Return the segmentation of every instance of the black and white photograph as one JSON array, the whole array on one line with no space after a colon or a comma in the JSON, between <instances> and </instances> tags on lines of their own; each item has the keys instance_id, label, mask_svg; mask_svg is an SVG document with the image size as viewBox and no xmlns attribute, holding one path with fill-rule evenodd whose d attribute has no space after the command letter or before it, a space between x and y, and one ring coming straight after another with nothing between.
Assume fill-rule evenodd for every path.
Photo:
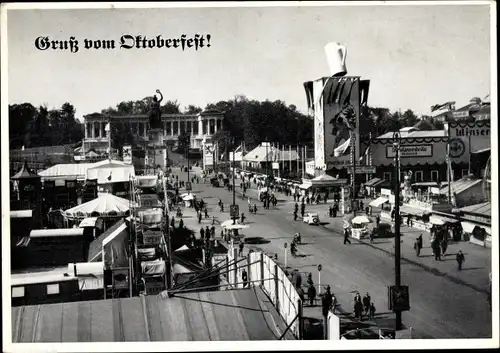
<instances>
[{"instance_id":1,"label":"black and white photograph","mask_svg":"<svg viewBox=\"0 0 500 353\"><path fill-rule=\"evenodd\" d=\"M152 3L10 3L1 5L1 105L3 348L4 352L51 351L162 351L493 348L499 346L498 139L496 5L494 1L316 2L187 2Z\"/></svg>"}]
</instances>

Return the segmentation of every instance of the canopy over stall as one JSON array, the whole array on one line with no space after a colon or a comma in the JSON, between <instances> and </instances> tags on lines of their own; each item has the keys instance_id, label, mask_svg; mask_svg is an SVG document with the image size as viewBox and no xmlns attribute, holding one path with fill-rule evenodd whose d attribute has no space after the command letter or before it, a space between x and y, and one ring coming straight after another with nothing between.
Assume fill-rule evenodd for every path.
<instances>
[{"instance_id":1,"label":"canopy over stall","mask_svg":"<svg viewBox=\"0 0 500 353\"><path fill-rule=\"evenodd\" d=\"M21 180L32 180L41 179L41 176L38 175L29 169L27 162L25 160L23 167L19 170L20 171L10 178L12 180L16 181Z\"/></svg>"},{"instance_id":2,"label":"canopy over stall","mask_svg":"<svg viewBox=\"0 0 500 353\"><path fill-rule=\"evenodd\" d=\"M128 182L131 178L135 176L135 170L133 165L128 165L123 162L119 161L103 161L104 163L99 162L94 166L86 170L86 179L97 179L99 184L113 183L118 182Z\"/></svg>"},{"instance_id":3,"label":"canopy over stall","mask_svg":"<svg viewBox=\"0 0 500 353\"><path fill-rule=\"evenodd\" d=\"M69 209L64 212L64 214L67 218L74 219L81 219L89 217L120 217L127 216L130 211L129 209L131 201L107 193L105 194L101 194L95 199L88 202Z\"/></svg>"},{"instance_id":4,"label":"canopy over stall","mask_svg":"<svg viewBox=\"0 0 500 353\"><path fill-rule=\"evenodd\" d=\"M304 179L302 185L300 185L300 188L306 189L310 187L328 187L341 186L347 184L347 179L345 179L335 178L327 174L323 174L313 179L309 180ZM306 186L308 187L303 187Z\"/></svg>"},{"instance_id":5,"label":"canopy over stall","mask_svg":"<svg viewBox=\"0 0 500 353\"><path fill-rule=\"evenodd\" d=\"M105 252L104 261L107 265L122 266L120 265L127 266L128 263L127 258L128 230L128 225L125 220L121 220L110 228L90 244L88 258L88 262L96 262L103 261L103 251Z\"/></svg>"},{"instance_id":6,"label":"canopy over stall","mask_svg":"<svg viewBox=\"0 0 500 353\"><path fill-rule=\"evenodd\" d=\"M389 202L389 199L384 197L378 197L378 198L372 201L371 201L369 205L373 207L379 207L383 204Z\"/></svg>"}]
</instances>

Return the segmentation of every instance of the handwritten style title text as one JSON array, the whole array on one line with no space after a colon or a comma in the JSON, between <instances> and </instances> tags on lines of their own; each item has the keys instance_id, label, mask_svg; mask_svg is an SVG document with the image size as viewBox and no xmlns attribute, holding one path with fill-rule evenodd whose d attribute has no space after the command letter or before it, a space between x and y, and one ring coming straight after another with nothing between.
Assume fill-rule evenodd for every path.
<instances>
[{"instance_id":1,"label":"handwritten style title text","mask_svg":"<svg viewBox=\"0 0 500 353\"><path fill-rule=\"evenodd\" d=\"M151 38L146 36L125 34L120 37L118 43L112 39L108 40L96 39L98 40L84 38L82 45L83 49L90 50L131 49L146 49L171 48L184 50L188 49L197 50L210 47L211 34L202 35L198 34L191 36L183 34L176 38L163 38L162 34ZM35 39L35 47L40 50L54 50L69 51L76 54L80 49L80 43L73 35L67 40L55 40L47 36L40 36Z\"/></svg>"}]
</instances>

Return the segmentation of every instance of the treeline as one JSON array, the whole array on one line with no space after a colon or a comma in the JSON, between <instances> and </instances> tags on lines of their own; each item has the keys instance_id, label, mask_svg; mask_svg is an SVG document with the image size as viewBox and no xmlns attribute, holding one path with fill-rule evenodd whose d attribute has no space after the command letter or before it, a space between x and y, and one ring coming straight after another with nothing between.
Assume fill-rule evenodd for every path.
<instances>
[{"instance_id":1,"label":"treeline","mask_svg":"<svg viewBox=\"0 0 500 353\"><path fill-rule=\"evenodd\" d=\"M232 99L208 104L204 109L194 105L190 105L181 110L180 105L176 100L164 100L160 110L165 114L190 114L213 110L225 112L223 128L214 136L222 150L236 146L244 142L247 149L251 149L264 141L268 141L285 145L299 144L312 146L314 139L314 118L299 112L295 105L288 105L282 101L264 101L250 100L241 94ZM75 108L69 103L63 104L61 108L49 110L42 106L37 108L29 103L9 105L9 118L10 148L47 146L80 142L84 135L84 127L75 117ZM422 130L442 129L443 125L429 117L419 117L411 110L392 112L387 108L375 107L366 107L362 109L360 120L360 133L362 138L374 137L390 131L395 131L404 127L415 126ZM153 97L147 97L136 101L125 101L94 114L125 115L140 115L149 113ZM113 147L118 149L125 144L143 144L130 130L115 124L112 131ZM181 137L181 145L186 144L188 140Z\"/></svg>"},{"instance_id":2,"label":"treeline","mask_svg":"<svg viewBox=\"0 0 500 353\"><path fill-rule=\"evenodd\" d=\"M78 121L75 117L76 112L74 106L69 103L64 103L60 109L49 109L45 106L36 107L29 103L17 104L9 105L9 143L10 149L19 149L23 147L27 148L45 146L51 146L69 144L81 142L84 135L84 131L83 124Z\"/></svg>"}]
</instances>

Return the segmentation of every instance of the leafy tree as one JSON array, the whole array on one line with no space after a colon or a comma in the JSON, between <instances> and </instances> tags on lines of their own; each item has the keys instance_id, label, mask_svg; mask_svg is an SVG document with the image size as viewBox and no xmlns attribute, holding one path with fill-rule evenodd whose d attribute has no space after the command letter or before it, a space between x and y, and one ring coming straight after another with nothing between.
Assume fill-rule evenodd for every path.
<instances>
[{"instance_id":1,"label":"leafy tree","mask_svg":"<svg viewBox=\"0 0 500 353\"><path fill-rule=\"evenodd\" d=\"M195 114L199 113L203 111L202 108L194 105L188 105L185 109L185 113L188 114Z\"/></svg>"},{"instance_id":2,"label":"leafy tree","mask_svg":"<svg viewBox=\"0 0 500 353\"><path fill-rule=\"evenodd\" d=\"M190 137L185 130L181 130L179 135L178 138L178 143L177 152L185 155L188 153L190 145Z\"/></svg>"},{"instance_id":3,"label":"leafy tree","mask_svg":"<svg viewBox=\"0 0 500 353\"><path fill-rule=\"evenodd\" d=\"M419 120L412 110L408 109L402 115L402 122L403 126L407 127L411 127L415 125L419 122Z\"/></svg>"},{"instance_id":4,"label":"leafy tree","mask_svg":"<svg viewBox=\"0 0 500 353\"><path fill-rule=\"evenodd\" d=\"M180 104L179 104L176 99L175 101L167 100L161 107L161 112L165 114L179 114L181 113L180 108Z\"/></svg>"}]
</instances>

